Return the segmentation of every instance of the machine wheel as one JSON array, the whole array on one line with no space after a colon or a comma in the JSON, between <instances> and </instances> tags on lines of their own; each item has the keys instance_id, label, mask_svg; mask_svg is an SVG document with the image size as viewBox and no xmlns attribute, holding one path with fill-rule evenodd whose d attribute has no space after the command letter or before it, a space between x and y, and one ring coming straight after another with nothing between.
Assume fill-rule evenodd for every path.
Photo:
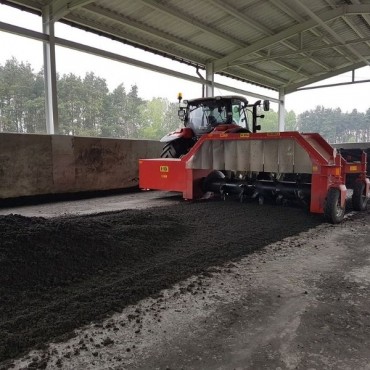
<instances>
[{"instance_id":1,"label":"machine wheel","mask_svg":"<svg viewBox=\"0 0 370 370\"><path fill-rule=\"evenodd\" d=\"M334 224L339 223L343 220L345 212L345 208L341 207L340 200L340 193L339 189L334 188L330 188L328 192L325 206L324 211L325 216L329 222L330 222Z\"/></svg>"},{"instance_id":2,"label":"machine wheel","mask_svg":"<svg viewBox=\"0 0 370 370\"><path fill-rule=\"evenodd\" d=\"M181 139L182 138L166 143L163 149L161 154L161 158L179 158L187 153L193 144L193 140L189 140Z\"/></svg>"},{"instance_id":3,"label":"machine wheel","mask_svg":"<svg viewBox=\"0 0 370 370\"><path fill-rule=\"evenodd\" d=\"M356 182L354 186L352 198L352 202L353 208L356 211L362 211L366 210L367 206L368 199L366 195L364 194L365 188L365 184L362 182Z\"/></svg>"},{"instance_id":4,"label":"machine wheel","mask_svg":"<svg viewBox=\"0 0 370 370\"><path fill-rule=\"evenodd\" d=\"M220 185L216 185L216 187L212 186L215 182L219 184L221 182L225 179L226 176L223 172L215 170L210 173L203 179L202 186L202 191L205 193L210 191L212 192L221 190L220 189Z\"/></svg>"}]
</instances>

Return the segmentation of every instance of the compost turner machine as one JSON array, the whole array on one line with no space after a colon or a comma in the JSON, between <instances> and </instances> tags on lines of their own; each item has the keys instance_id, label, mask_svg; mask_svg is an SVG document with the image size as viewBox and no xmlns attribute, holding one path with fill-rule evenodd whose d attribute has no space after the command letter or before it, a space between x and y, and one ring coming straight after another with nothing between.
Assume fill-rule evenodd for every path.
<instances>
[{"instance_id":1,"label":"compost turner machine","mask_svg":"<svg viewBox=\"0 0 370 370\"><path fill-rule=\"evenodd\" d=\"M290 202L299 203L308 207L310 212L324 214L331 223L340 223L344 217L348 187L353 188L352 199L353 209L360 211L366 210L370 183L366 175L367 155L363 151L359 160L350 161L316 133L285 132L261 133L256 132L256 126L250 133L246 120L244 128L232 122L233 108L230 104L230 112L226 111L225 116L230 121L217 124L207 133L192 136L193 145L186 145L187 151L178 158L143 159L139 161L139 188L179 192L183 193L183 198L191 200L203 198L207 193L218 194L223 198L230 196L237 197L240 201L255 200L261 204L269 200L283 205ZM190 109L185 110L185 126L189 120ZM253 123L255 123L256 114L254 109ZM239 107L238 119L242 116ZM187 138L192 137L187 133ZM203 110L205 104L201 104Z\"/></svg>"}]
</instances>

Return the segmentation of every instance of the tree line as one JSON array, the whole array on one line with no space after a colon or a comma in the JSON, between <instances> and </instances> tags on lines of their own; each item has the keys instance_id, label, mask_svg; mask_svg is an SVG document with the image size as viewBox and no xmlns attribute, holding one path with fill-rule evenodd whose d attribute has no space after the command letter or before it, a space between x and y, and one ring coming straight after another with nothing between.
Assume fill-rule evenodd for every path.
<instances>
[{"instance_id":1,"label":"tree line","mask_svg":"<svg viewBox=\"0 0 370 370\"><path fill-rule=\"evenodd\" d=\"M135 84L127 91L122 82L110 93L106 80L89 71L83 78L72 73L57 77L58 108L59 118L59 134L71 135L105 137L157 139L179 126L179 120L177 116L178 104L159 97L151 100L145 100L139 96L138 88ZM45 116L45 103L44 74L42 70L34 74L30 64L12 58L0 66L0 132L33 133L46 133Z\"/></svg>"},{"instance_id":2,"label":"tree line","mask_svg":"<svg viewBox=\"0 0 370 370\"><path fill-rule=\"evenodd\" d=\"M118 84L114 91L109 91L106 80L89 71L83 78L70 73L57 77L59 124L59 134L82 136L158 139L181 125L177 115L178 103L160 97L147 100L140 97L138 88L135 84L127 91L123 82ZM0 132L35 133L45 133L45 96L43 71L34 72L29 63L19 61L12 57L0 66ZM298 115L293 111L286 112L285 119L286 130L297 130L301 132L318 132L331 143L346 142L359 142L370 141L370 107L364 114L354 109L351 113L342 112L340 108L333 109L318 105L315 109L306 111ZM264 113L266 117L260 122L263 131L278 131L278 113L272 110Z\"/></svg>"},{"instance_id":3,"label":"tree line","mask_svg":"<svg viewBox=\"0 0 370 370\"><path fill-rule=\"evenodd\" d=\"M365 113L359 112L355 109L350 112L342 112L340 108L326 108L323 106L318 106L314 109L308 110L298 115L293 111L286 112L285 117L285 131L298 131L304 133L319 133L330 143L361 142L370 142L370 107ZM265 118L261 121L262 131L278 131L278 113L273 111L265 112Z\"/></svg>"}]
</instances>

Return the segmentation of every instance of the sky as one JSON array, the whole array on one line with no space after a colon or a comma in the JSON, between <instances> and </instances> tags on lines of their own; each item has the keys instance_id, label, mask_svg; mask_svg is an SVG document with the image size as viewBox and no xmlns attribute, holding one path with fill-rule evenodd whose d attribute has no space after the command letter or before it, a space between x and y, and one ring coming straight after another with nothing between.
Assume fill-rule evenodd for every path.
<instances>
[{"instance_id":1,"label":"sky","mask_svg":"<svg viewBox=\"0 0 370 370\"><path fill-rule=\"evenodd\" d=\"M150 100L154 97L161 97L166 98L173 102L176 101L178 92L182 92L184 99L196 98L201 96L201 85L114 61L61 47L56 47L56 55L57 71L60 75L73 73L82 77L88 72L93 72L98 76L106 79L108 87L111 91L121 83L123 83L127 92L134 83L138 86L140 97ZM355 109L363 113L370 108L370 83L362 83L360 84L303 91L285 95L286 102L285 106L288 111L293 110L298 114L306 110L315 109L319 104L327 108L335 108L340 107L343 112L349 112ZM153 54L139 49L58 23L55 27L56 36L71 40L157 65L191 75L196 77L195 68ZM0 31L0 65L13 56L19 61L28 62L32 67L34 72L38 72L42 67L43 61L42 42ZM41 32L42 30L41 17L0 4L0 21ZM266 95L277 98L276 92L216 75L216 81L249 91ZM365 67L356 71L356 79L370 79L370 67ZM333 82L349 82L351 78L351 72L329 80ZM215 89L215 95L229 94L229 92ZM272 104L272 109L277 110L277 104ZM246 97L251 103L256 99Z\"/></svg>"}]
</instances>

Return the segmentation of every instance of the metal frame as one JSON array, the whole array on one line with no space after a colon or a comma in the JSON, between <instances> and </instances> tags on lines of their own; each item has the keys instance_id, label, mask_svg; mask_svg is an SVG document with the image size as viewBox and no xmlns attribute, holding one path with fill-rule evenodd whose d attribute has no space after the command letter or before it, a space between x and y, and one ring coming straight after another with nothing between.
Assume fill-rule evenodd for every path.
<instances>
[{"instance_id":1,"label":"metal frame","mask_svg":"<svg viewBox=\"0 0 370 370\"><path fill-rule=\"evenodd\" d=\"M45 74L48 80L47 93L47 113L50 122L49 131L57 124L54 72L55 68L55 45L65 46L194 82L207 86L207 93L210 97L216 87L258 98L269 99L279 104L279 128L284 129L283 99L286 94L303 89L312 88L307 86L314 83L370 64L370 37L367 31L370 26L370 4L357 0L348 0L346 4L332 0L315 0L315 12L301 0L288 3L282 0L264 0L241 3L236 7L230 0L205 0L185 7L176 0L138 0L134 2L127 0L109 3L97 0L1 0L4 4L41 14L43 18L43 31L42 35L17 27L0 23L0 29L44 41ZM119 55L102 51L55 37L53 30L55 21L61 21L171 58L195 66L199 78L168 70ZM213 74L219 74L272 89L280 95L277 99L215 83ZM207 14L213 16L212 23L198 16L195 9L207 5ZM199 76L199 67L206 70L205 78ZM129 7L135 7L135 12L124 12ZM234 22L238 25L237 29L228 25ZM165 26L176 23L176 28Z\"/></svg>"},{"instance_id":2,"label":"metal frame","mask_svg":"<svg viewBox=\"0 0 370 370\"><path fill-rule=\"evenodd\" d=\"M213 70L208 68L208 74L206 79L193 76L132 58L127 57L117 54L54 36L54 21L51 20L52 16L48 12L47 7L43 16L44 21L43 26L44 33L41 33L5 23L0 21L0 30L26 37L43 42L44 48L44 60L45 80L46 102L47 132L50 134L58 133L58 117L56 85L56 71L55 46L60 46L65 47L97 56L120 62L155 72L161 73L167 75L206 86L208 96L213 96L214 87L260 99L266 99L279 104L279 99L269 96L215 82ZM212 69L212 64L208 67Z\"/></svg>"},{"instance_id":3,"label":"metal frame","mask_svg":"<svg viewBox=\"0 0 370 370\"><path fill-rule=\"evenodd\" d=\"M153 159L143 159L139 161L139 187L143 189L151 189L182 192L184 199L198 199L204 195L202 188L202 180L212 172L216 170L223 170L223 168L217 168L213 165L207 168L193 168L192 161L196 154L211 141L219 141L223 142L232 141L277 141L290 139L296 142L308 155L312 164L311 198L310 209L311 213L324 213L326 199L329 189L334 188L340 190L340 206L345 207L347 191L346 186L346 175L351 174L358 174L358 181L364 182L367 196L369 192L370 182L366 175L367 158L365 152L360 162L349 163L331 146L318 134L301 134L297 132L265 133L238 133L213 132L201 137L185 156L178 159L167 159L163 158ZM210 152L207 148L206 152L211 159L220 156L220 152ZM268 160L274 162L278 158L265 158L266 154L264 152L264 161ZM222 163L222 157L212 163Z\"/></svg>"}]
</instances>

